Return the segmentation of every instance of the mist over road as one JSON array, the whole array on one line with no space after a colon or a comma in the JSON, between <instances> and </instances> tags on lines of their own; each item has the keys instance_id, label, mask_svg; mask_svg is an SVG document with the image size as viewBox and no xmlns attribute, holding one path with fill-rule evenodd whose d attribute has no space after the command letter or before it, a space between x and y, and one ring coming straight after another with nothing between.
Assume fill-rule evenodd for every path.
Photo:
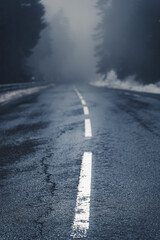
<instances>
[{"instance_id":1,"label":"mist over road","mask_svg":"<svg viewBox=\"0 0 160 240\"><path fill-rule=\"evenodd\" d=\"M43 240L74 239L103 240L127 240L131 239L160 240L160 183L159 179L160 169L160 153L159 149L160 143L160 95L133 92L103 88L97 88L87 85L58 85L41 92L26 96L4 106L0 105L0 157L1 161L0 178L0 204L1 208L0 229L0 240L39 239ZM86 187L84 192L83 179Z\"/></svg>"}]
</instances>

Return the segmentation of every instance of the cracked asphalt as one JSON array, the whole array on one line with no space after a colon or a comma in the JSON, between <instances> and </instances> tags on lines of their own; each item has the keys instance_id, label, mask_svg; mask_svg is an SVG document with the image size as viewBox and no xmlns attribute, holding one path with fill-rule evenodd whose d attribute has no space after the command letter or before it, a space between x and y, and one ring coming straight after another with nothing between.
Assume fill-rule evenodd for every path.
<instances>
[{"instance_id":1,"label":"cracked asphalt","mask_svg":"<svg viewBox=\"0 0 160 240\"><path fill-rule=\"evenodd\" d=\"M58 85L57 86L0 106L0 231L0 240L67 240L72 239L71 234L75 211L77 193L83 152L93 152L92 181L90 212L90 227L85 239L92 240L160 240L160 235L160 141L160 95L133 92L103 88L97 88L86 85L77 87L86 101L90 111L90 116L92 124L93 138L89 140L84 138L84 118L82 106L71 85Z\"/></svg>"}]
</instances>

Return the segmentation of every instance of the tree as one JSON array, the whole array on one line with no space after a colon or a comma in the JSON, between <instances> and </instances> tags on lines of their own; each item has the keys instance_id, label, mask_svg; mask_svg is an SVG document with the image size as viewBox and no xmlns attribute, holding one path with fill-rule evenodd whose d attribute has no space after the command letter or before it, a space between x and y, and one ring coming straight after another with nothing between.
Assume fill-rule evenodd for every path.
<instances>
[{"instance_id":1,"label":"tree","mask_svg":"<svg viewBox=\"0 0 160 240\"><path fill-rule=\"evenodd\" d=\"M25 64L26 58L30 56L32 52L33 47L37 44L39 38L40 32L45 26L43 18L44 12L44 8L40 1L41 0L1 0L0 3L0 83L19 82L23 82L29 79Z\"/></svg>"},{"instance_id":2,"label":"tree","mask_svg":"<svg viewBox=\"0 0 160 240\"><path fill-rule=\"evenodd\" d=\"M160 1L158 0L153 1L147 0L120 0L122 1L114 0L99 0L97 6L100 11L102 21L99 25L99 30L98 35L101 41L101 42L96 49L96 54L99 59L97 66L97 73L106 74L111 70L115 70L120 79L124 79L129 76L135 75L137 80L142 81L145 83L156 82L160 80L160 69L159 65L160 51L160 17L159 13L160 9Z\"/></svg>"}]
</instances>

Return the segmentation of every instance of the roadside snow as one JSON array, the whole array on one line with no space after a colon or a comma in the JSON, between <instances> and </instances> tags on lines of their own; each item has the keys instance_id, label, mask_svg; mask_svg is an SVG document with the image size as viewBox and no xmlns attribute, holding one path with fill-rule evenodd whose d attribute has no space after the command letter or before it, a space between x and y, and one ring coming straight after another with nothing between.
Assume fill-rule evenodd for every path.
<instances>
[{"instance_id":1,"label":"roadside snow","mask_svg":"<svg viewBox=\"0 0 160 240\"><path fill-rule=\"evenodd\" d=\"M98 80L94 82L90 82L90 85L98 87L106 87L110 88L127 90L132 91L143 92L160 94L160 82L153 84L151 84L143 85L136 81L135 82L134 76L131 76L122 81L119 79L118 78L116 72L113 70L109 72L105 78L101 78Z\"/></svg>"},{"instance_id":2,"label":"roadside snow","mask_svg":"<svg viewBox=\"0 0 160 240\"><path fill-rule=\"evenodd\" d=\"M8 102L12 100L15 100L21 97L27 96L31 94L36 93L40 91L48 88L55 85L51 84L48 84L50 85L43 86L39 86L26 89L18 90L10 91L12 92L2 93L0 95L0 104L3 104Z\"/></svg>"}]
</instances>

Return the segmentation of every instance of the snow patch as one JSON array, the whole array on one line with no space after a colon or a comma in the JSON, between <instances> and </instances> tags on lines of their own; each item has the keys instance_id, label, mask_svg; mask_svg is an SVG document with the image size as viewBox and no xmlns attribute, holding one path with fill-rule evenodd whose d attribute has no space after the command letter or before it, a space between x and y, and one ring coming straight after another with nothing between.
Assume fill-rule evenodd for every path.
<instances>
[{"instance_id":1,"label":"snow patch","mask_svg":"<svg viewBox=\"0 0 160 240\"><path fill-rule=\"evenodd\" d=\"M110 88L127 90L141 92L155 93L158 94L160 93L160 82L159 82L156 84L151 84L143 85L135 81L135 76L132 76L128 77L123 81L119 80L116 73L114 70L111 70L107 75L105 78L102 78L97 81L93 82L91 82L89 83L93 86L100 87L106 87Z\"/></svg>"},{"instance_id":2,"label":"snow patch","mask_svg":"<svg viewBox=\"0 0 160 240\"><path fill-rule=\"evenodd\" d=\"M5 93L0 94L0 104L3 104L8 102L12 100L15 100L21 97L27 96L31 94L36 93L40 91L48 88L55 85L51 84L50 85L44 86L39 86L26 89L17 90Z\"/></svg>"}]
</instances>

